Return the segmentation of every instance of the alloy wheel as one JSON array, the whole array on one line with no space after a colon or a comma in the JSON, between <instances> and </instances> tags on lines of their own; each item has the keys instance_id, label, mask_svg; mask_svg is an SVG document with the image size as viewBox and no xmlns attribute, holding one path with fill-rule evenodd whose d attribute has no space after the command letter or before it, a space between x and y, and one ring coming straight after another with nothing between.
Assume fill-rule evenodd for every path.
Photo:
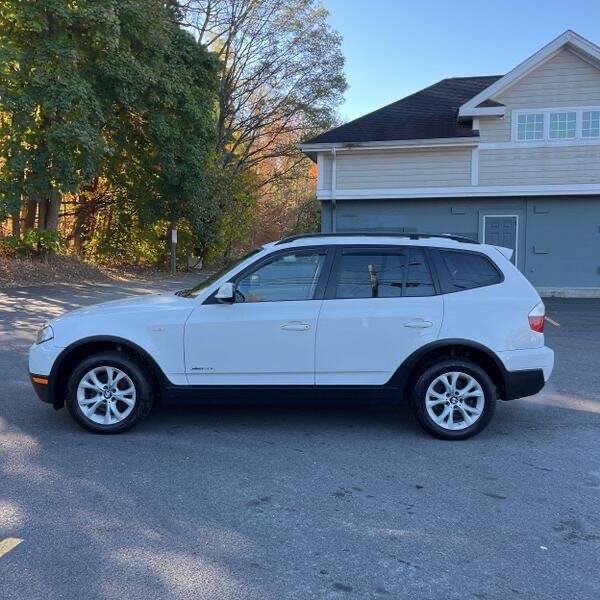
<instances>
[{"instance_id":1,"label":"alloy wheel","mask_svg":"<svg viewBox=\"0 0 600 600\"><path fill-rule=\"evenodd\" d=\"M482 416L485 403L485 397L482 387L476 379L467 373L456 371L442 373L432 381L427 390L425 399L427 413L434 423L443 429L456 431L470 427Z\"/></svg>"},{"instance_id":2,"label":"alloy wheel","mask_svg":"<svg viewBox=\"0 0 600 600\"><path fill-rule=\"evenodd\" d=\"M92 422L103 425L114 425L121 422L129 416L136 404L136 389L132 379L123 371L113 366L99 366L88 371L81 379L77 389L77 403L82 414Z\"/></svg>"}]
</instances>

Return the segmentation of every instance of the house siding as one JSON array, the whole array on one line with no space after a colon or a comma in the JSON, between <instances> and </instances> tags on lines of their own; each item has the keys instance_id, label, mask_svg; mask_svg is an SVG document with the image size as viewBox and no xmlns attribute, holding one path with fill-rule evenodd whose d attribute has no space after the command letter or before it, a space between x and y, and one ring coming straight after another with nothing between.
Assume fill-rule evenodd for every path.
<instances>
[{"instance_id":1,"label":"house siding","mask_svg":"<svg viewBox=\"0 0 600 600\"><path fill-rule=\"evenodd\" d=\"M600 105L600 70L566 49L562 49L553 57L502 93L492 99L507 106L504 119L492 118L481 118L479 131L481 142L507 142L511 140L512 110L517 109L588 106L586 105Z\"/></svg>"},{"instance_id":2,"label":"house siding","mask_svg":"<svg viewBox=\"0 0 600 600\"><path fill-rule=\"evenodd\" d=\"M583 287L600 288L600 196L589 197L486 198L450 199L409 199L354 201L339 201L334 215L330 203L324 203L323 231L331 231L333 217L338 232L349 231L422 231L452 233L483 240L483 215L518 215L518 267L535 286L543 288L570 287Z\"/></svg>"},{"instance_id":3,"label":"house siding","mask_svg":"<svg viewBox=\"0 0 600 600\"><path fill-rule=\"evenodd\" d=\"M323 153L323 185L322 189L331 190L332 182L332 159L330 154Z\"/></svg>"},{"instance_id":4,"label":"house siding","mask_svg":"<svg viewBox=\"0 0 600 600\"><path fill-rule=\"evenodd\" d=\"M346 190L377 189L415 187L438 187L471 185L471 149L441 149L439 150L392 150L378 151L374 150L364 151L350 150L338 151L336 159L336 189L341 191ZM324 158L325 170L323 180L324 189L331 190L331 157Z\"/></svg>"},{"instance_id":5,"label":"house siding","mask_svg":"<svg viewBox=\"0 0 600 600\"><path fill-rule=\"evenodd\" d=\"M600 145L592 146L572 146L500 149L496 150L479 150L479 185L544 185L569 183L580 184L589 184L598 183L600 179Z\"/></svg>"}]
</instances>

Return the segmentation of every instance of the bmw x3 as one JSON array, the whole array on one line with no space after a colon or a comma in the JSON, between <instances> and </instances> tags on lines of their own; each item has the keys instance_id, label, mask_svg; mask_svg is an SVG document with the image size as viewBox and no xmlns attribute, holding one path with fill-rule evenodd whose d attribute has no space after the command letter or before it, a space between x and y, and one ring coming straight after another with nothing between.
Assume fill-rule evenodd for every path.
<instances>
[{"instance_id":1,"label":"bmw x3","mask_svg":"<svg viewBox=\"0 0 600 600\"><path fill-rule=\"evenodd\" d=\"M227 401L234 399L346 398L366 402L377 398L409 402L420 424L430 433L444 439L465 439L483 430L492 418L497 400L509 400L532 395L541 390L553 370L554 352L544 345L544 306L535 289L512 264L509 250L450 235L314 234L287 238L261 247L189 290L110 302L76 310L50 321L40 330L29 356L30 378L40 399L68 412L81 426L98 433L120 433L146 417L154 403L176 401Z\"/></svg>"}]
</instances>

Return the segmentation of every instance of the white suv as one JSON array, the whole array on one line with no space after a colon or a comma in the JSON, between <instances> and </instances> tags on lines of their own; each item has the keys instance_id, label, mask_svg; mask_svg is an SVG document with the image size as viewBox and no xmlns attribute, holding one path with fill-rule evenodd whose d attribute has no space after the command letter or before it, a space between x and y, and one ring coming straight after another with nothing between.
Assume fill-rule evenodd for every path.
<instances>
[{"instance_id":1,"label":"white suv","mask_svg":"<svg viewBox=\"0 0 600 600\"><path fill-rule=\"evenodd\" d=\"M315 398L315 394L354 399L385 398L410 401L421 425L437 437L462 440L482 430L492 418L497 398L508 400L536 394L552 374L554 352L543 344L544 306L535 290L510 261L511 251L458 237L420 234L352 235L310 234L267 244L190 290L105 303L65 314L42 327L30 351L29 366L32 382L39 397L58 409L64 405L79 424L97 433L123 432L148 414L154 402L187 399L228 401L243 393L259 399Z\"/></svg>"}]
</instances>

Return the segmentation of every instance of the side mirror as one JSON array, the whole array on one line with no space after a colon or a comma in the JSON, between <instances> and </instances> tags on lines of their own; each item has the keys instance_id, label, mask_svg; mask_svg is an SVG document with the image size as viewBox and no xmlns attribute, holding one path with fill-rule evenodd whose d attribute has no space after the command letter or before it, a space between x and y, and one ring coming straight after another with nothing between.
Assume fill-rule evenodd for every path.
<instances>
[{"instance_id":1,"label":"side mirror","mask_svg":"<svg viewBox=\"0 0 600 600\"><path fill-rule=\"evenodd\" d=\"M215 295L215 299L222 303L233 303L235 299L235 285L231 282L227 282L222 284Z\"/></svg>"}]
</instances>

